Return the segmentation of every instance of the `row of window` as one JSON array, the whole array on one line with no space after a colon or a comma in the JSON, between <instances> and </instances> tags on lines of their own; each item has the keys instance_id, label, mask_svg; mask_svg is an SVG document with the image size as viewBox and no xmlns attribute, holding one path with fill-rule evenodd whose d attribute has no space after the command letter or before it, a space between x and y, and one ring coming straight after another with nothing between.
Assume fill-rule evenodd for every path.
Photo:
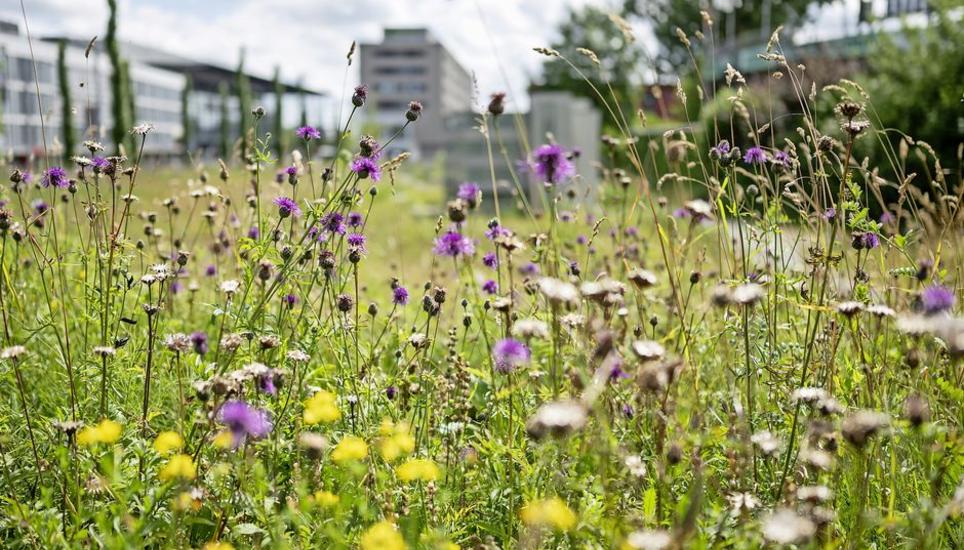
<instances>
[{"instance_id":1,"label":"row of window","mask_svg":"<svg viewBox=\"0 0 964 550\"><path fill-rule=\"evenodd\" d=\"M425 94L428 90L428 84L425 82L418 82L404 81L400 82L378 81L372 87L372 91L376 93L389 94Z\"/></svg>"},{"instance_id":2,"label":"row of window","mask_svg":"<svg viewBox=\"0 0 964 550\"><path fill-rule=\"evenodd\" d=\"M415 65L386 65L384 66L376 66L374 69L374 74L383 76L400 75L412 76L417 75L423 75L427 73L427 69L425 66Z\"/></svg>"}]
</instances>

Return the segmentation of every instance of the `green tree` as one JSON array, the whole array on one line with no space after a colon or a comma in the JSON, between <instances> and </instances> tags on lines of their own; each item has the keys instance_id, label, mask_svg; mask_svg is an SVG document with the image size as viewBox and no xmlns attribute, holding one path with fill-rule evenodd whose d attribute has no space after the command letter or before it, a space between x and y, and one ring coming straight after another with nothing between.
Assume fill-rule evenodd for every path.
<instances>
[{"instance_id":1,"label":"green tree","mask_svg":"<svg viewBox=\"0 0 964 550\"><path fill-rule=\"evenodd\" d=\"M964 69L964 26L951 13L952 7L960 3L947 0L932 0L930 24L927 28L905 28L899 38L882 36L878 51L869 57L870 76L865 80L871 103L869 117L880 129L900 129L916 139L925 141L931 145L946 166L956 166L957 151L964 133L964 92L960 84ZM881 162L885 160L877 142L865 138L861 140L861 146L871 149L870 153L881 155ZM901 135L895 132L887 132L895 146Z\"/></svg>"},{"instance_id":2,"label":"green tree","mask_svg":"<svg viewBox=\"0 0 964 550\"><path fill-rule=\"evenodd\" d=\"M69 160L75 149L76 145L76 137L74 125L69 77L66 60L66 41L62 39L58 45L58 56L57 65L58 69L59 91L61 96L62 136L64 151L64 158L65 162Z\"/></svg>"},{"instance_id":3,"label":"green tree","mask_svg":"<svg viewBox=\"0 0 964 550\"><path fill-rule=\"evenodd\" d=\"M274 72L273 85L275 100L275 105L273 117L273 123L274 143L278 159L282 159L286 151L286 136L284 132L283 111L284 87L280 80L280 67L276 67Z\"/></svg>"},{"instance_id":4,"label":"green tree","mask_svg":"<svg viewBox=\"0 0 964 550\"><path fill-rule=\"evenodd\" d=\"M575 65L575 70L564 58L550 57L543 63L543 83L532 87L536 90L563 90L592 99L600 110L607 124L613 125L616 121L593 90L593 86L603 94L607 102L613 104L613 96L627 119L632 119L639 96L637 91L642 81L639 69L644 57L644 51L631 34L623 30L612 20L608 11L592 6L580 8L570 8L570 13L559 28L560 39L550 46ZM595 54L595 59L585 53L580 53L579 49L589 50Z\"/></svg>"},{"instance_id":5,"label":"green tree","mask_svg":"<svg viewBox=\"0 0 964 550\"><path fill-rule=\"evenodd\" d=\"M707 12L714 21L713 38L717 48L729 41L734 41L743 36L754 36L764 41L770 36L775 28L781 25L793 26L805 21L810 6L830 3L835 0L767 0L744 2L711 2L707 0L624 0L624 11L627 17L641 19L647 22L659 44L658 56L661 71L667 74L677 73L691 62L687 48L676 33L679 28L691 38L699 31L706 33L702 12ZM714 7L728 4L733 7Z\"/></svg>"},{"instance_id":6,"label":"green tree","mask_svg":"<svg viewBox=\"0 0 964 550\"><path fill-rule=\"evenodd\" d=\"M108 56L111 64L110 83L113 126L111 130L111 137L118 152L126 140L131 124L127 114L129 106L125 96L124 70L117 39L117 0L107 0L109 11L109 16L105 40Z\"/></svg>"},{"instance_id":7,"label":"green tree","mask_svg":"<svg viewBox=\"0 0 964 550\"><path fill-rule=\"evenodd\" d=\"M243 47L240 52L240 57L236 77L237 94L239 102L239 128L242 147L241 149L242 159L246 156L250 145L248 137L248 131L251 126L251 91L249 79L244 71L245 53Z\"/></svg>"},{"instance_id":8,"label":"green tree","mask_svg":"<svg viewBox=\"0 0 964 550\"><path fill-rule=\"evenodd\" d=\"M220 107L220 127L219 156L226 161L229 159L231 147L229 108L229 87L227 83L223 81L219 83Z\"/></svg>"},{"instance_id":9,"label":"green tree","mask_svg":"<svg viewBox=\"0 0 964 550\"><path fill-rule=\"evenodd\" d=\"M190 151L193 135L193 122L190 113L190 97L192 89L192 80L190 76L186 76L184 85L181 94L181 113L182 131L181 142L186 153Z\"/></svg>"}]
</instances>

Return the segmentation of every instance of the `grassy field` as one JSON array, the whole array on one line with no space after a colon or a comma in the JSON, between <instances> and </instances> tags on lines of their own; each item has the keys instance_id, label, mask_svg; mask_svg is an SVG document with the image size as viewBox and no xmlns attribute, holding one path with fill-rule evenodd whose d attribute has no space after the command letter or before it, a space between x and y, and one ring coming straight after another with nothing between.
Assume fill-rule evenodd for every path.
<instances>
[{"instance_id":1,"label":"grassy field","mask_svg":"<svg viewBox=\"0 0 964 550\"><path fill-rule=\"evenodd\" d=\"M174 170L106 156L95 148L60 171L53 161L37 163L29 180L13 165L0 216L3 393L0 397L0 533L5 547L343 548L394 550L405 548L954 548L963 545L964 322L958 316L962 260L960 159L935 159L924 143L889 143L887 129L875 127L872 99L848 82L820 93L838 104L829 121L802 120L795 140L778 143L761 128L704 147L683 129L644 148L621 127L599 172L599 203L582 204L566 144L538 144L525 177L543 185L546 206L532 217L503 196L497 207L488 183L464 187L453 201L401 159L378 158L382 146L352 135L345 158L278 164L257 146L248 163ZM892 149L891 178L851 156L857 139L876 139ZM717 93L734 98L734 117L741 116L739 82ZM801 82L801 111L811 104ZM667 166L655 175L643 166Z\"/></svg>"}]
</instances>

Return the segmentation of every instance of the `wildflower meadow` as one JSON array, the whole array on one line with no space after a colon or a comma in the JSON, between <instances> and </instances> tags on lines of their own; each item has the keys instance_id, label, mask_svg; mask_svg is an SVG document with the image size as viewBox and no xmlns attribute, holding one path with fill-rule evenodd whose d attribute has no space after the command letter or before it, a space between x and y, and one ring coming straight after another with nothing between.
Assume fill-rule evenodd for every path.
<instances>
[{"instance_id":1,"label":"wildflower meadow","mask_svg":"<svg viewBox=\"0 0 964 550\"><path fill-rule=\"evenodd\" d=\"M958 316L964 272L961 147L945 158L906 128L881 127L872 94L847 77L818 87L804 66L788 62L777 31L759 57L796 96L795 116L778 121L749 96L745 77L730 66L719 86L677 91L686 102L723 102L726 124L699 131L685 123L642 139L631 129L648 125L645 109L625 111L604 86L591 89L613 123L600 136L599 184L588 194L574 160L580 152L550 136L529 145L522 160L502 156L501 138L521 123L505 110L504 93L481 99L475 118L481 154L493 168L491 180L463 183L451 197L420 185L426 172L389 146L417 128L427 109L416 99L398 112L396 137L380 142L349 125L369 107L370 92L364 83L337 98L342 113L333 156L315 155L322 134L310 125L286 131L284 155L274 153L278 136L260 123L270 106L252 106L247 138L229 157L165 166L142 158L155 130L149 120L131 128L121 149L88 140L66 161L49 154L7 165L0 214L0 377L0 546L7 548L355 548L374 550L479 548L960 548L964 543L964 318ZM568 55L546 46L529 55L571 64ZM513 178L497 184L493 167L504 164ZM778 140L770 128L779 122L791 129ZM717 24L705 16L705 36Z\"/></svg>"}]
</instances>

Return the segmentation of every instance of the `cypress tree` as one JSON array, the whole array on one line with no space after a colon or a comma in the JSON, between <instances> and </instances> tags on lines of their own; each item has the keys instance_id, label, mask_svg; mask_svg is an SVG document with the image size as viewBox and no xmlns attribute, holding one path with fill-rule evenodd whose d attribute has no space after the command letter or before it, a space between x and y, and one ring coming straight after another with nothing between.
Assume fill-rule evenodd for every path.
<instances>
[{"instance_id":1,"label":"cypress tree","mask_svg":"<svg viewBox=\"0 0 964 550\"><path fill-rule=\"evenodd\" d=\"M126 115L125 119L128 123L125 129L125 138L129 157L138 154L135 148L140 144L136 144L133 136L129 131L137 122L136 99L134 91L134 85L131 73L129 60L122 60L123 78Z\"/></svg>"},{"instance_id":2,"label":"cypress tree","mask_svg":"<svg viewBox=\"0 0 964 550\"><path fill-rule=\"evenodd\" d=\"M250 144L248 140L248 130L250 126L251 112L251 94L250 85L247 76L244 72L244 61L245 53L243 47L240 52L240 58L236 76L237 84L237 91L239 102L239 125L242 147L242 160L245 158Z\"/></svg>"},{"instance_id":3,"label":"cypress tree","mask_svg":"<svg viewBox=\"0 0 964 550\"><path fill-rule=\"evenodd\" d=\"M75 149L76 144L69 79L66 60L66 40L60 39L58 46L58 71L59 89L61 97L62 113L62 136L64 151L64 159L66 163L70 158Z\"/></svg>"},{"instance_id":4,"label":"cypress tree","mask_svg":"<svg viewBox=\"0 0 964 550\"><path fill-rule=\"evenodd\" d=\"M279 162L285 154L286 148L286 142L283 123L283 103L284 89L280 80L280 68L276 66L274 74L273 85L275 98L274 121L273 129L275 146Z\"/></svg>"},{"instance_id":5,"label":"cypress tree","mask_svg":"<svg viewBox=\"0 0 964 550\"><path fill-rule=\"evenodd\" d=\"M229 88L227 83L222 81L219 85L220 103L220 140L219 152L220 158L228 162L231 148L230 125L228 104L229 100Z\"/></svg>"},{"instance_id":6,"label":"cypress tree","mask_svg":"<svg viewBox=\"0 0 964 550\"><path fill-rule=\"evenodd\" d=\"M189 152L191 147L192 134L193 128L190 113L190 93L192 89L192 80L190 76L186 76L184 86L182 90L181 97L182 136L181 139L185 152Z\"/></svg>"},{"instance_id":7,"label":"cypress tree","mask_svg":"<svg viewBox=\"0 0 964 550\"><path fill-rule=\"evenodd\" d=\"M117 0L107 0L109 11L109 16L106 36L105 40L108 56L111 64L110 83L113 126L111 130L111 135L115 148L119 151L127 136L131 121L125 116L129 107L125 98L124 72L117 39Z\"/></svg>"}]
</instances>

